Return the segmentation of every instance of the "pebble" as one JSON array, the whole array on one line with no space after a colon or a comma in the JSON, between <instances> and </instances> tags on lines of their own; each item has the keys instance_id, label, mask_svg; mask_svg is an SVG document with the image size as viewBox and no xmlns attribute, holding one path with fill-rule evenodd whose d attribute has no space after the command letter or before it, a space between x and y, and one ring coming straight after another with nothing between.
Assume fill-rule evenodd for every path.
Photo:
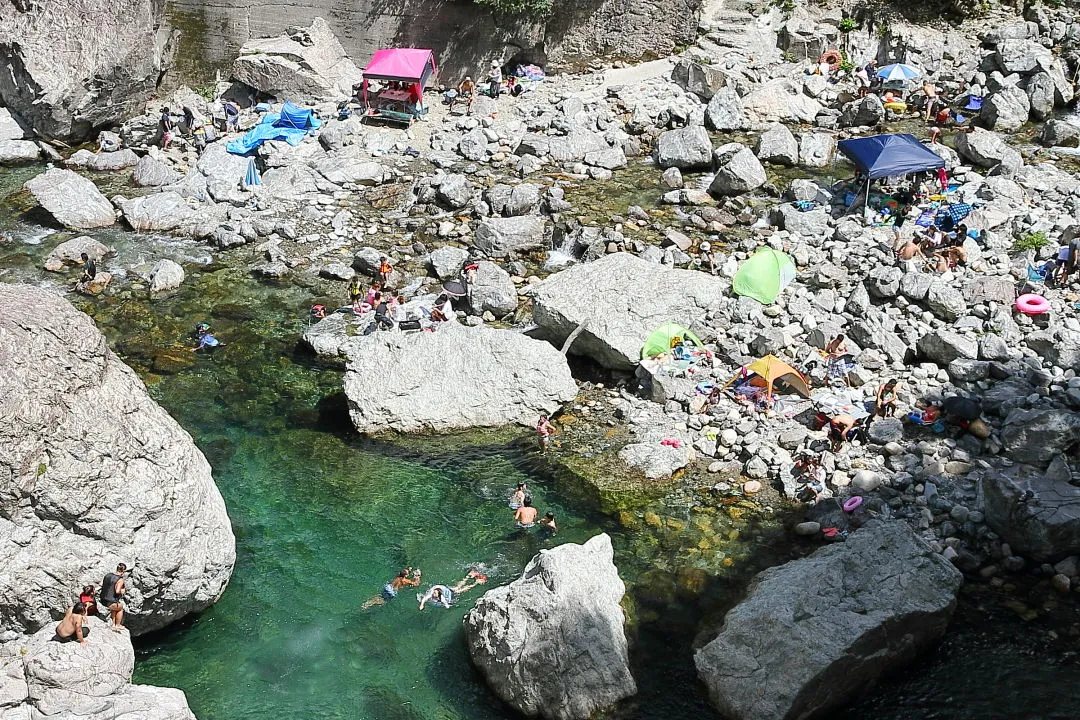
<instances>
[{"instance_id":1,"label":"pebble","mask_svg":"<svg viewBox=\"0 0 1080 720\"><path fill-rule=\"evenodd\" d=\"M750 480L743 484L743 491L748 494L756 494L762 490L762 483L756 480Z\"/></svg>"},{"instance_id":2,"label":"pebble","mask_svg":"<svg viewBox=\"0 0 1080 720\"><path fill-rule=\"evenodd\" d=\"M1064 594L1069 592L1071 588L1071 579L1066 575L1058 573L1051 577L1051 586L1058 592Z\"/></svg>"}]
</instances>

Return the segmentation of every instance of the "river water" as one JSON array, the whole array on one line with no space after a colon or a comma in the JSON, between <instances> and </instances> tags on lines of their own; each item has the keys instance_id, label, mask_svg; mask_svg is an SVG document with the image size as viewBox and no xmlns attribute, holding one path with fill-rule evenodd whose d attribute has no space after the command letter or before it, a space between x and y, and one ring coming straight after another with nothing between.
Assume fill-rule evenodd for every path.
<instances>
[{"instance_id":1,"label":"river water","mask_svg":"<svg viewBox=\"0 0 1080 720\"><path fill-rule=\"evenodd\" d=\"M419 611L410 592L382 607L359 609L400 567L419 566L426 582L452 583L477 566L496 584L510 581L538 549L610 532L621 574L628 583L634 672L642 691L610 714L612 718L713 717L691 663L693 637L738 597L749 576L790 552L775 524L736 522L681 497L630 513L644 525L599 514L574 491L574 479L548 464L528 437L513 433L482 433L459 438L415 438L401 444L362 439L349 431L339 391L340 373L319 366L295 348L310 302L326 299L325 287L261 284L239 267L212 261L208 249L192 242L108 230L94 234L119 251L104 269L125 272L163 256L183 262L190 276L181 291L151 300L134 276L121 277L106 297L71 300L94 317L116 351L141 374L154 397L189 431L212 465L237 535L238 563L229 588L217 606L139 642L135 681L180 687L202 720L308 720L314 718L501 718L513 716L488 692L468 662L460 620L481 591L466 593L454 608ZM1080 698L1067 690L1078 675L1075 607L1053 621L1020 619L1038 599L1012 611L983 594L966 594L950 635L939 649L841 716L844 720L938 718L1080 718ZM0 173L0 229L14 238L0 245L0 280L31 282L61 289L66 278L40 271L42 257L62 238L18 211L23 198L10 194L33 170ZM542 512L555 511L561 530L554 540L514 531L504 499L518 480L527 480ZM226 345L210 358L189 354L191 327L208 320ZM729 570L710 566L705 557L722 555Z\"/></svg>"}]
</instances>

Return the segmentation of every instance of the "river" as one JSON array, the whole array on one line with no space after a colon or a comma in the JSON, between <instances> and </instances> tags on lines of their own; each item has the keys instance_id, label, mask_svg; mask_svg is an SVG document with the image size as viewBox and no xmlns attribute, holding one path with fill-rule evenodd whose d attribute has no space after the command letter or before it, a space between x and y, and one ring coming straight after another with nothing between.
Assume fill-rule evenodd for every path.
<instances>
[{"instance_id":1,"label":"river","mask_svg":"<svg viewBox=\"0 0 1080 720\"><path fill-rule=\"evenodd\" d=\"M359 609L401 566L420 566L426 582L452 583L477 566L497 585L515 578L536 550L605 531L612 535L618 564L630 591L634 672L642 691L610 714L614 718L713 717L693 670L691 645L705 618L714 618L737 599L752 572L780 560L789 550L777 527L713 517L684 493L658 504L662 528L639 527L598 513L573 490L573 480L543 458L526 433L479 433L457 438L415 438L401 444L363 439L349 430L339 391L340 373L321 367L296 349L310 303L326 299L324 286L261 284L239 264L212 261L210 251L198 243L108 230L93 234L119 251L103 268L123 274L162 256L183 261L189 277L179 292L150 300L137 277L122 275L104 298L71 300L94 317L116 351L143 376L153 396L188 430L211 463L237 533L238 563L229 589L216 607L137 642L136 681L182 688L202 720L307 720L313 718L513 718L484 686L468 662L460 620L481 591L465 594L454 608L418 610L410 592L382 607ZM1022 619L1039 598L997 597L976 587L964 593L956 620L943 646L840 716L845 720L928 718L1080 718L1080 697L1068 691L1076 676L1077 608L1066 603L1033 620ZM13 237L0 245L0 279L63 287L64 278L40 270L42 258L61 237L22 213L12 192L33 169L0 173L0 229ZM554 540L514 531L504 499L518 480L527 480L542 512L555 511L561 530ZM729 539L723 548L733 567L729 573L706 573L702 553L686 555L688 525ZM226 345L210 358L188 354L191 327L209 321Z\"/></svg>"}]
</instances>

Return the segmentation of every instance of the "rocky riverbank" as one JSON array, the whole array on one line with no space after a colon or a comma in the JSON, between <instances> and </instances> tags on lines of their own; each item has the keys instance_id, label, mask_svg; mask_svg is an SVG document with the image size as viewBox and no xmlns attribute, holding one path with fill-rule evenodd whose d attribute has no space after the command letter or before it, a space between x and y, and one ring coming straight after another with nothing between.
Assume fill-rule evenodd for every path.
<instances>
[{"instance_id":1,"label":"rocky riverbank","mask_svg":"<svg viewBox=\"0 0 1080 720\"><path fill-rule=\"evenodd\" d=\"M262 185L245 183L250 159L229 154L220 140L199 154L193 146L154 147L156 112L129 119L119 131L125 151L65 161L81 171L52 169L27 182L27 190L60 226L90 232L119 220L136 231L170 232L203 240L268 283L299 283L326 293L328 310L345 304L347 282L376 276L383 256L394 266L388 280L424 325L445 281L468 281L452 323L428 333L368 332L375 313L334 312L309 328L302 341L321 358L349 365L343 386L356 428L365 433L523 424L566 403L550 458L574 470L604 509L648 539L676 546L694 569L715 576L732 562L714 539L730 529L714 516L793 514L788 525L808 542L867 537L871 520L906 524L919 537L917 550L995 587L1040 582L1065 599L1080 589L1075 449L1080 437L1080 325L1074 317L1080 284L1043 282L1030 271L1080 235L1080 185L1066 149L1074 133L1052 115L1072 101L1079 25L1065 12L1038 7L953 28L916 26L797 7L793 12L740 10L705 24L709 29L679 58L587 75L551 77L518 97L478 98L470 115L452 112L431 94L425 121L401 131L338 116L333 78L351 76L343 50L327 38L317 111L326 121L297 144L268 140L254 154ZM944 130L945 142L926 145L946 166L949 205L967 207L960 264L902 257L895 251L912 233L852 208L836 142L890 130L929 130L858 90L846 70L831 78L805 73L807 62L835 45L849 58L915 63L950 98L982 97L974 131ZM787 396L764 412L725 394L711 395L757 358L772 355L799 371L824 394ZM899 382L896 418L871 418L857 439L832 449L814 413L863 412L890 378ZM762 247L790 258L795 278L769 303L736 291L734 275ZM638 363L650 333L669 322L696 334L709 350L689 363ZM974 412L925 428L899 419L954 397L974 406ZM590 206L587 193L627 177L646 178L632 202ZM657 513L651 504L682 493L703 509L692 524ZM126 166L135 186L100 193L84 176ZM812 507L796 459L819 456L825 473ZM1050 311L1034 317L1015 310L1015 296L1030 289L1042 295ZM212 117L217 109L189 90L169 100ZM187 279L162 264L151 281L164 291ZM846 336L843 366L821 353L841 333ZM264 55L284 54L282 42L264 44ZM240 122L250 128L259 117L247 108ZM114 281L105 296L133 291ZM807 702L814 713L831 703Z\"/></svg>"}]
</instances>

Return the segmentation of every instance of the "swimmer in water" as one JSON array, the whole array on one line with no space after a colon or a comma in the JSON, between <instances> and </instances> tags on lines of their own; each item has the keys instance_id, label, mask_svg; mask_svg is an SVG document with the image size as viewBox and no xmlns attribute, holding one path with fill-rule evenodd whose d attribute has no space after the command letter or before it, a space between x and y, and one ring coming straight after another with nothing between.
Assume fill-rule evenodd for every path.
<instances>
[{"instance_id":1,"label":"swimmer in water","mask_svg":"<svg viewBox=\"0 0 1080 720\"><path fill-rule=\"evenodd\" d=\"M421 579L421 573L420 569L405 568L390 582L385 585L380 594L371 598L362 605L362 609L367 609L371 607L384 605L395 597L401 589L407 586L415 587L420 585Z\"/></svg>"},{"instance_id":2,"label":"swimmer in water","mask_svg":"<svg viewBox=\"0 0 1080 720\"><path fill-rule=\"evenodd\" d=\"M541 526L540 531L548 537L554 536L557 532L556 519L554 513L548 512L536 523Z\"/></svg>"},{"instance_id":3,"label":"swimmer in water","mask_svg":"<svg viewBox=\"0 0 1080 720\"><path fill-rule=\"evenodd\" d=\"M517 509L514 514L514 519L518 528L530 528L534 526L538 512L532 505L532 497L526 496L523 500L522 506Z\"/></svg>"},{"instance_id":4,"label":"swimmer in water","mask_svg":"<svg viewBox=\"0 0 1080 720\"><path fill-rule=\"evenodd\" d=\"M470 570L468 574L452 588L442 585L435 585L422 595L418 594L419 608L421 612L428 603L438 607L449 608L457 595L466 592L476 586L486 583L488 577L474 570Z\"/></svg>"},{"instance_id":5,"label":"swimmer in water","mask_svg":"<svg viewBox=\"0 0 1080 720\"><path fill-rule=\"evenodd\" d=\"M517 484L516 489L509 498L508 505L510 509L515 510L521 507L525 500L527 488L526 483L522 482Z\"/></svg>"}]
</instances>

